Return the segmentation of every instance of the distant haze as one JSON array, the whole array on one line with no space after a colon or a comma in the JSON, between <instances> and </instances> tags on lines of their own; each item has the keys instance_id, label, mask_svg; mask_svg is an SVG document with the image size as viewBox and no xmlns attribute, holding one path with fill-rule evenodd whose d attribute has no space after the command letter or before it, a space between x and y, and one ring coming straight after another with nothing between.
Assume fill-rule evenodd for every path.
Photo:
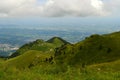
<instances>
[{"instance_id":1,"label":"distant haze","mask_svg":"<svg viewBox=\"0 0 120 80\"><path fill-rule=\"evenodd\" d=\"M70 18L71 17L66 18L62 17L64 18L4 18L0 19L0 27L3 28L21 28L36 29L52 30L68 30L73 31L71 30L84 31L98 31L107 32L120 31L120 22L119 24L120 19L117 17L110 17L102 18L104 17L99 17L95 18L97 17L79 18L72 17Z\"/></svg>"},{"instance_id":2,"label":"distant haze","mask_svg":"<svg viewBox=\"0 0 120 80\"><path fill-rule=\"evenodd\" d=\"M71 30L86 31L98 31L107 32L120 31L120 0L0 0L0 27L5 28L21 28L36 29L61 30L66 30L73 31Z\"/></svg>"}]
</instances>

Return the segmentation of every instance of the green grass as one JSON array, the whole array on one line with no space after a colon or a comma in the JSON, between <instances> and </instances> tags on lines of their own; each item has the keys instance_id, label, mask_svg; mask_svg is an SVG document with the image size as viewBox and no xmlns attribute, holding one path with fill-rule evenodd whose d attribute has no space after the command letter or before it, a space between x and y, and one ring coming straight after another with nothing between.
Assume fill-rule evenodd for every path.
<instances>
[{"instance_id":1,"label":"green grass","mask_svg":"<svg viewBox=\"0 0 120 80\"><path fill-rule=\"evenodd\" d=\"M47 62L46 59L48 59L54 56L53 55L53 54L46 53L42 54L44 53L40 51L31 50L26 52L22 55L18 56L14 58L12 58L8 60L3 63L4 68L8 67L6 68L11 67L15 67L21 69L30 68L36 65L42 64L41 65L46 62Z\"/></svg>"},{"instance_id":2,"label":"green grass","mask_svg":"<svg viewBox=\"0 0 120 80\"><path fill-rule=\"evenodd\" d=\"M51 39L47 41L42 41L44 40L39 39L33 42L28 43L24 45L18 50L9 57L15 57L19 55L23 54L27 51L31 50L35 50L39 51L46 52L54 51L54 49L61 46L65 44L71 44L66 41L58 37L53 37L55 38L51 38Z\"/></svg>"},{"instance_id":3,"label":"green grass","mask_svg":"<svg viewBox=\"0 0 120 80\"><path fill-rule=\"evenodd\" d=\"M92 65L85 67L87 68L71 67L67 65L61 68L59 65L53 65L55 64L49 65L47 64L43 65L39 65L35 66L30 69L19 70L18 68L9 68L5 70L4 71L0 69L0 79L3 80L3 79L6 80L119 80L120 78L120 73L119 69L117 72L116 67L117 66L115 65L120 64L120 62L119 61L115 61L117 62L112 62L100 64ZM112 63L112 66L115 66L110 68L112 69L111 70L107 70L110 69L109 65L110 66ZM107 66L104 68L100 67L103 65ZM100 70L97 68L101 68ZM119 66L118 67L120 70Z\"/></svg>"},{"instance_id":4,"label":"green grass","mask_svg":"<svg viewBox=\"0 0 120 80\"><path fill-rule=\"evenodd\" d=\"M120 32L117 32L115 33L103 35L98 35L96 34L86 38L86 39L75 44L73 44L67 43L67 42L56 37L51 39L47 41L39 40L37 40L28 44L23 45L16 53L17 55L17 57L11 58L7 60L0 59L0 80L120 80L120 36ZM19 53L19 57L18 55Z\"/></svg>"},{"instance_id":5,"label":"green grass","mask_svg":"<svg viewBox=\"0 0 120 80\"><path fill-rule=\"evenodd\" d=\"M110 63L104 63L91 65L87 68L94 71L105 72L110 72L108 71L115 72L120 71L120 60L116 60L118 61L108 62Z\"/></svg>"},{"instance_id":6,"label":"green grass","mask_svg":"<svg viewBox=\"0 0 120 80\"><path fill-rule=\"evenodd\" d=\"M108 62L114 61L120 59L120 32L116 32L118 33L115 33L107 35L93 35L89 37L84 40L73 45L66 45L61 47L56 51L55 55L56 55L55 59L60 62L63 63L71 65L75 65L77 66L82 65L80 66L85 65L87 65L99 63Z\"/></svg>"}]
</instances>

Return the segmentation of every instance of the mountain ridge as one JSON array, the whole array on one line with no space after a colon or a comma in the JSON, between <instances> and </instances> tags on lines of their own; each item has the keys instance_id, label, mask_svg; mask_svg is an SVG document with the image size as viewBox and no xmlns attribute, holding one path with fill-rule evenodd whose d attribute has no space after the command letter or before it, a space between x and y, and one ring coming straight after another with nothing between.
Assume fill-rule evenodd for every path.
<instances>
[{"instance_id":1,"label":"mountain ridge","mask_svg":"<svg viewBox=\"0 0 120 80\"><path fill-rule=\"evenodd\" d=\"M23 47L22 47L17 51L23 54L27 51L32 50L41 51L43 52L41 53L51 54L52 57L54 57L54 59L56 62L57 63L62 64L66 63L64 64L73 65L89 65L98 63L114 61L120 59L120 53L119 55L120 49L119 50L120 40L120 32L115 32L115 33L100 35L96 34L89 36L91 37L86 37L85 40L79 42L74 44L70 44L70 43L58 37L54 37L48 40L49 41L37 40L31 43L23 45ZM33 45L35 45L35 49L34 47L32 48ZM45 47L44 45L45 43ZM49 47L48 45L49 43ZM26 49L27 46L27 50Z\"/></svg>"},{"instance_id":2,"label":"mountain ridge","mask_svg":"<svg viewBox=\"0 0 120 80\"><path fill-rule=\"evenodd\" d=\"M95 34L85 38L85 40L80 41L74 44L65 44L58 41L60 40L56 40L56 38L53 38L50 43L42 40L41 39L30 43L31 44L26 44L19 49L18 52L22 54L15 56L12 58L5 60L0 60L0 75L2 75L2 77L0 77L1 80L5 79L8 80L20 79L21 80L40 80L38 79L45 80L59 80L57 79L64 80L75 80L73 79L80 80L119 80L120 78L120 66L119 68L120 62L120 32L116 32L114 33L101 35L97 34ZM59 43L56 44L56 41L57 42ZM19 75L14 75L17 74ZM55 43L54 42L55 39ZM7 74L7 78L6 76Z\"/></svg>"},{"instance_id":3,"label":"mountain ridge","mask_svg":"<svg viewBox=\"0 0 120 80\"><path fill-rule=\"evenodd\" d=\"M26 44L21 47L19 48L21 49L19 49L14 53L9 57L12 58L10 57L15 57L19 55L20 55L29 50L36 50L45 52L50 51L54 51L54 49L63 45L70 44L70 43L66 41L59 37L54 37L50 39L46 41L45 41L41 39L37 39L37 40Z\"/></svg>"}]
</instances>

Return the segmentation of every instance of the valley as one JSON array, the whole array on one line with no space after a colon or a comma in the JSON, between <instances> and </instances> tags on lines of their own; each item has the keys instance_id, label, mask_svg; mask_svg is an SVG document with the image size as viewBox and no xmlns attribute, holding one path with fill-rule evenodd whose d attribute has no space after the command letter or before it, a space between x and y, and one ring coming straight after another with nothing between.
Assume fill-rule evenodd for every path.
<instances>
[{"instance_id":1,"label":"valley","mask_svg":"<svg viewBox=\"0 0 120 80\"><path fill-rule=\"evenodd\" d=\"M0 56L2 57L6 57L12 54L10 53L13 52L17 50L19 48L26 43L28 43L36 40L37 39L42 39L46 41L52 37L57 36L62 38L72 43L75 43L82 40L86 37L92 34L94 32L88 31L90 32L76 31L71 31L67 30L69 31L59 30L47 30L31 29L27 29L11 28L0 28ZM98 33L103 34L105 32L100 32ZM97 33L99 32L95 32Z\"/></svg>"}]
</instances>

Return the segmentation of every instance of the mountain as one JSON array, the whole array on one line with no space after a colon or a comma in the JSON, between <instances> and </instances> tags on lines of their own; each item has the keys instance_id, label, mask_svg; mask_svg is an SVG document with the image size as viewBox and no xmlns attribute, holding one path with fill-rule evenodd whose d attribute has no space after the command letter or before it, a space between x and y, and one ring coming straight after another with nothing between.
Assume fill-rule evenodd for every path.
<instances>
[{"instance_id":1,"label":"mountain","mask_svg":"<svg viewBox=\"0 0 120 80\"><path fill-rule=\"evenodd\" d=\"M60 45L64 43L65 44L70 44L70 43L66 41L59 37L54 37L50 39L46 42L56 44L56 45Z\"/></svg>"},{"instance_id":2,"label":"mountain","mask_svg":"<svg viewBox=\"0 0 120 80\"><path fill-rule=\"evenodd\" d=\"M19 55L23 54L28 51L31 50L41 51L45 53L47 52L47 53L51 52L49 53L54 53L54 49L61 46L66 44L70 44L70 43L58 37L54 37L54 38L49 39L51 40L46 41L39 39L33 42L31 42L27 44L24 45L9 57L15 57Z\"/></svg>"},{"instance_id":3,"label":"mountain","mask_svg":"<svg viewBox=\"0 0 120 80\"><path fill-rule=\"evenodd\" d=\"M44 55L48 54L54 58L55 63L60 64L67 64L73 66L79 66L83 67L87 65L96 64L100 63L109 62L113 61L118 60L120 59L120 41L120 32L114 32L116 33L101 35L96 34L89 36L91 37L86 37L86 39L77 43L73 44L71 44L64 40L60 38L56 37L49 39L51 40L45 41L41 40L37 40L28 44L23 45L16 53L13 54L17 54L17 56L22 54L26 54L28 52L32 50L35 50L30 54L36 55L33 53L35 53L34 51L41 51L43 55ZM27 55L26 57L28 57Z\"/></svg>"},{"instance_id":4,"label":"mountain","mask_svg":"<svg viewBox=\"0 0 120 80\"><path fill-rule=\"evenodd\" d=\"M90 36L91 37L88 37L84 40L72 45L65 45L57 49L55 53L55 58L58 62L59 63L66 64L66 63L70 65L81 65L83 66L93 64L99 63L108 62L114 61L120 59L120 32L116 32L114 33L102 35L95 34Z\"/></svg>"},{"instance_id":5,"label":"mountain","mask_svg":"<svg viewBox=\"0 0 120 80\"><path fill-rule=\"evenodd\" d=\"M85 40L78 42L74 44L71 44L63 40L61 40L61 38L56 37L49 39L51 40L45 41L41 40L41 39L24 45L17 51L13 54L17 54L14 57L6 60L0 60L0 79L3 80L3 79L8 80L12 80L16 79L23 80L59 80L86 80L119 80L120 78L120 66L119 68L120 62L120 32L116 32L114 33L101 35L95 34L85 38Z\"/></svg>"}]
</instances>

